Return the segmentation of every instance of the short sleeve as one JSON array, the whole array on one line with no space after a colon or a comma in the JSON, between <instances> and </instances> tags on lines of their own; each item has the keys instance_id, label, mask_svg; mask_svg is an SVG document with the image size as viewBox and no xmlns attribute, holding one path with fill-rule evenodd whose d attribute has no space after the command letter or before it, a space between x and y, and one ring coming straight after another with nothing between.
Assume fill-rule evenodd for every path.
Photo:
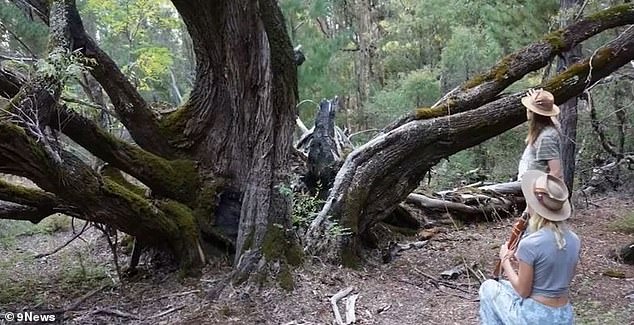
<instances>
[{"instance_id":1,"label":"short sleeve","mask_svg":"<svg viewBox=\"0 0 634 325\"><path fill-rule=\"evenodd\" d=\"M521 261L529 265L533 266L536 259L536 256L534 248L530 240L522 240L521 242L520 240L516 253L516 257Z\"/></svg>"},{"instance_id":2,"label":"short sleeve","mask_svg":"<svg viewBox=\"0 0 634 325\"><path fill-rule=\"evenodd\" d=\"M549 160L560 159L560 143L559 138L557 134L553 132L553 133L544 134L544 136L540 139L536 148L536 160Z\"/></svg>"}]
</instances>

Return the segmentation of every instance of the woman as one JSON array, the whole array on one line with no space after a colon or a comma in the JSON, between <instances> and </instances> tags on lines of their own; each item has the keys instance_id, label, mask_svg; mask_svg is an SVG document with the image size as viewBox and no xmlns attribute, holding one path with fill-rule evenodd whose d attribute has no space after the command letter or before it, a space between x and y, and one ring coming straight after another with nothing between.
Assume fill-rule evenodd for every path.
<instances>
[{"instance_id":1,"label":"woman","mask_svg":"<svg viewBox=\"0 0 634 325\"><path fill-rule=\"evenodd\" d=\"M522 156L518 169L518 179L521 180L523 174L528 170L539 170L563 179L561 167L560 152L560 131L556 117L560 111L558 107L554 103L554 98L551 93L542 89L537 90L529 90L528 95L521 100L522 104L527 108L528 132L526 140L527 145Z\"/></svg>"},{"instance_id":2,"label":"woman","mask_svg":"<svg viewBox=\"0 0 634 325\"><path fill-rule=\"evenodd\" d=\"M502 262L502 268L509 281L486 280L479 288L481 324L574 324L574 313L569 298L569 285L574 275L580 252L580 240L574 232L567 228L564 222L571 214L571 206L568 200L568 189L561 179L537 170L529 170L522 176L521 187L526 200L530 217L528 225L530 233L520 241L517 252L509 251L505 243L500 249L499 256ZM516 259L519 268L517 273L511 263L511 259Z\"/></svg>"}]
</instances>

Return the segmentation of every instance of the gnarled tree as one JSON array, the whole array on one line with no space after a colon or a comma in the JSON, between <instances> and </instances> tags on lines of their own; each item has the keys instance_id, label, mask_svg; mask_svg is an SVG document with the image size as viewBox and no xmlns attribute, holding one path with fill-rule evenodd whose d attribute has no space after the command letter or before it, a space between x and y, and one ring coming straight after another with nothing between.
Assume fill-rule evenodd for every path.
<instances>
[{"instance_id":1,"label":"gnarled tree","mask_svg":"<svg viewBox=\"0 0 634 325\"><path fill-rule=\"evenodd\" d=\"M172 1L186 25L196 51L196 82L186 104L165 116L158 118L113 61L85 31L73 0L14 0L29 5L50 28L50 50L46 67L28 81L7 70L0 70L0 94L13 97L0 113L0 172L26 177L38 184L38 191L0 182L0 218L20 218L37 222L55 211L106 224L135 236L140 243L171 252L185 270L198 270L210 255L226 253L235 255L235 280L243 280L253 273L273 271L283 285L290 287L289 266L300 262L302 253L289 230L290 201L287 195L289 163L296 114L297 76L292 47L276 0ZM522 94L498 96L508 85L545 65L551 58L605 29L634 23L634 5L623 5L588 18L555 33L503 59L492 71L476 78L450 94L434 107L417 111L391 125L388 131L349 154L335 181L326 205L309 232L309 251L349 248L353 260L373 225L391 213L437 160L486 140L524 121L525 115L519 101ZM66 66L86 59L94 63L90 72L108 94L118 118L136 142L130 145L108 134L95 123L58 103ZM561 103L633 59L634 30L629 29L587 61L573 66L544 84ZM97 171L50 139L61 132L105 162L108 166ZM328 227L328 216L333 216L353 232L332 246L323 234ZM151 189L146 191L124 180L121 171L132 176Z\"/></svg>"}]
</instances>

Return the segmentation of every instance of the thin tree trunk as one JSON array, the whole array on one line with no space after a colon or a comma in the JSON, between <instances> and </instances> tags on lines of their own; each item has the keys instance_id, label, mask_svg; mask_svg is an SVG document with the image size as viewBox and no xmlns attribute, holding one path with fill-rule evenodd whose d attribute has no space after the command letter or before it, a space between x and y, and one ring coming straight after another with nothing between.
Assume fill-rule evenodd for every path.
<instances>
[{"instance_id":1,"label":"thin tree trunk","mask_svg":"<svg viewBox=\"0 0 634 325\"><path fill-rule=\"evenodd\" d=\"M578 97L574 97L560 105L561 112L560 119L562 138L560 145L561 153L562 168L564 179L570 193L573 191L575 170L577 121L577 109ZM562 16L561 23L562 28L570 24L573 20L577 10L582 6L584 0L560 0L560 16ZM582 49L579 43L571 49L562 53L558 62L557 72L561 72L581 60L581 53Z\"/></svg>"}]
</instances>

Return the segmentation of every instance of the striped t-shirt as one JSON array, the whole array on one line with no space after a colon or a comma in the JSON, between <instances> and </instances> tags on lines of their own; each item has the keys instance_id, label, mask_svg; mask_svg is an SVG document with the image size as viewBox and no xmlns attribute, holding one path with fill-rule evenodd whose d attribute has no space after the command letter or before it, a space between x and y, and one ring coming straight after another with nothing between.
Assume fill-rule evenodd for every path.
<instances>
[{"instance_id":1,"label":"striped t-shirt","mask_svg":"<svg viewBox=\"0 0 634 325\"><path fill-rule=\"evenodd\" d=\"M518 167L518 179L521 180L522 175L528 170L538 170L544 172L549 172L548 163L549 160L553 160L560 159L560 136L558 130L551 126L548 126L542 130L532 145L528 145L524 151Z\"/></svg>"}]
</instances>

